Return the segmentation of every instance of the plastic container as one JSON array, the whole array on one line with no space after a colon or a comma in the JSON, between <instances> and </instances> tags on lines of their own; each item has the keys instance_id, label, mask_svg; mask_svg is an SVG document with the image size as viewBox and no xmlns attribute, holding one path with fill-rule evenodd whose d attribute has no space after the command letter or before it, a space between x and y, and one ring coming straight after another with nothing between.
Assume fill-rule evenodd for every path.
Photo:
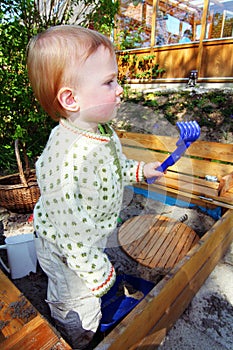
<instances>
[{"instance_id":1,"label":"plastic container","mask_svg":"<svg viewBox=\"0 0 233 350\"><path fill-rule=\"evenodd\" d=\"M128 275L123 274L118 276L114 285L107 294L102 297L102 317L100 325L100 331L105 332L114 326L119 322L147 295L154 286L154 283L145 280L140 278ZM136 290L141 292L145 295L139 300L127 296L119 292L119 285L124 281L128 283Z\"/></svg>"},{"instance_id":2,"label":"plastic container","mask_svg":"<svg viewBox=\"0 0 233 350\"><path fill-rule=\"evenodd\" d=\"M7 267L0 257L1 264L7 272L11 274L12 279L22 278L27 275L31 272L36 272L37 262L37 258L36 253L33 233L28 233L30 234L25 234L8 237L5 240L6 245L0 245L0 249L6 249L7 251L8 263L9 267Z\"/></svg>"},{"instance_id":3,"label":"plastic container","mask_svg":"<svg viewBox=\"0 0 233 350\"><path fill-rule=\"evenodd\" d=\"M206 181L213 182L218 182L218 180L217 176L206 175L205 178Z\"/></svg>"}]
</instances>

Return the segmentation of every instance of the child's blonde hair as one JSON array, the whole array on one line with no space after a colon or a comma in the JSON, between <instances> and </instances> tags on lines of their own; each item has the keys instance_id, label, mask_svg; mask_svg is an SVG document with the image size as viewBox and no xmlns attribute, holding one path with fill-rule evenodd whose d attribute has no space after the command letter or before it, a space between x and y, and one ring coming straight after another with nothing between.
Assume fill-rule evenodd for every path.
<instances>
[{"instance_id":1,"label":"child's blonde hair","mask_svg":"<svg viewBox=\"0 0 233 350\"><path fill-rule=\"evenodd\" d=\"M29 79L36 97L44 109L53 119L58 120L61 116L68 117L57 99L57 95L61 87L66 86L72 87L77 86L78 78L78 74L81 68L81 64L102 45L109 50L112 55L114 55L114 49L113 45L109 39L103 35L95 31L75 25L61 25L52 27L32 38L29 43L27 49L27 66Z\"/></svg>"}]
</instances>

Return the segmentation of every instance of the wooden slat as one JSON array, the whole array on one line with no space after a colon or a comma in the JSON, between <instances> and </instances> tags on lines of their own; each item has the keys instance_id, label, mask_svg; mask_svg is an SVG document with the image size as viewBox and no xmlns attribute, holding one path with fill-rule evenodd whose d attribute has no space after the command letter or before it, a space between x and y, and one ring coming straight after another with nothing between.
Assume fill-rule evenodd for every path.
<instances>
[{"instance_id":1,"label":"wooden slat","mask_svg":"<svg viewBox=\"0 0 233 350\"><path fill-rule=\"evenodd\" d=\"M223 255L229 245L233 240L233 228L230 233L223 238L221 245L217 247L210 255L200 268L197 274L192 277L189 282L184 288L178 296L173 300L164 314L155 326L143 340L136 345L132 346L129 350L139 350L145 348L148 350L155 350L161 343L163 339L167 333L172 327L175 322L182 314L188 306L190 302L206 279ZM193 252L189 252L191 253L187 255L186 260L188 260ZM175 269L177 272L180 267L178 264ZM198 250L198 247L195 249Z\"/></svg>"},{"instance_id":2,"label":"wooden slat","mask_svg":"<svg viewBox=\"0 0 233 350\"><path fill-rule=\"evenodd\" d=\"M217 186L210 182L210 187L208 187L206 181L203 181L203 185L191 182L192 178L189 182L183 180L182 176L178 181L172 177L170 177L171 173L169 171L164 180L158 180L152 185L143 184L143 183L135 185L135 187L140 187L151 192L152 191L159 191L170 195L175 194L179 197L184 197L185 201L192 202L198 204L203 204L205 197L207 202L208 201L218 206L227 207L225 208L233 209L233 188L219 197L216 187Z\"/></svg>"},{"instance_id":3,"label":"wooden slat","mask_svg":"<svg viewBox=\"0 0 233 350\"><path fill-rule=\"evenodd\" d=\"M139 216L135 217L133 217L128 220L124 223L126 228L127 225L127 233L128 231L127 239L127 243L131 243L131 242L136 240L142 236L140 227L141 223L141 220ZM151 223L147 223L148 227L148 231L149 230ZM144 226L145 228L146 223L145 221Z\"/></svg>"},{"instance_id":4,"label":"wooden slat","mask_svg":"<svg viewBox=\"0 0 233 350\"><path fill-rule=\"evenodd\" d=\"M165 266L168 258L167 253L169 254L169 253L173 254L173 240L175 239L176 242L176 235L178 232L182 224L177 227L177 223L173 221L172 221L170 225L169 225L168 221L166 224L165 231L162 232L162 236L159 237L158 247L156 241L156 251L152 256L150 261L149 262L149 266L152 268L156 267L161 269L161 273L163 269L164 270L165 270ZM172 266L167 267L170 268L174 266ZM177 255L175 259L176 260L177 259Z\"/></svg>"},{"instance_id":5,"label":"wooden slat","mask_svg":"<svg viewBox=\"0 0 233 350\"><path fill-rule=\"evenodd\" d=\"M48 323L39 315L24 326L21 331L16 333L1 343L1 350L17 350L21 349L26 350L44 350L57 349L61 350L66 349L72 349L69 345L59 338Z\"/></svg>"},{"instance_id":6,"label":"wooden slat","mask_svg":"<svg viewBox=\"0 0 233 350\"><path fill-rule=\"evenodd\" d=\"M0 318L1 322L0 343L0 349L3 350L32 350L48 350L52 349L56 350L71 349L71 347L60 337L56 334L54 330L49 324L30 303L10 280L0 269Z\"/></svg>"},{"instance_id":7,"label":"wooden slat","mask_svg":"<svg viewBox=\"0 0 233 350\"><path fill-rule=\"evenodd\" d=\"M144 147L148 149L167 152L172 153L176 148L176 143L180 135L177 132L177 138L175 137L145 134L138 133L122 132L119 131L118 134L121 139L122 144L132 145L140 147ZM201 141L197 140L190 145L186 152L189 156L202 157L203 159L218 160L232 163L233 161L232 157L233 151L233 144L225 144L217 142Z\"/></svg>"},{"instance_id":8,"label":"wooden slat","mask_svg":"<svg viewBox=\"0 0 233 350\"><path fill-rule=\"evenodd\" d=\"M225 252L230 243L233 241L233 210L228 210L224 215L199 241L190 251L163 280L155 286L149 294L135 308L95 349L100 350L138 349L146 348L150 342L149 338L162 340L166 333L183 312L193 297Z\"/></svg>"},{"instance_id":9,"label":"wooden slat","mask_svg":"<svg viewBox=\"0 0 233 350\"><path fill-rule=\"evenodd\" d=\"M183 192L185 197L191 196L192 201L211 201L217 205L229 208L233 208L233 190L232 186L228 186L227 191L222 191L220 196L218 189L220 181L225 175L233 173L233 164L232 160L233 144L223 144L214 142L196 141L191 145L186 154L198 155L201 159L197 159L184 156L174 165L169 168L165 177L157 181L153 186L162 188L164 186L164 191L180 194ZM123 132L118 134L123 137L121 141L123 145L123 151L128 158L139 160L144 160L145 162L158 161L163 162L168 156L168 154L153 151L148 148L162 149L172 151L175 149L175 139L170 137L157 136ZM206 175L216 176L219 181L215 183L205 180ZM208 160L207 158L211 158L220 159L226 161L231 161L231 164L227 164ZM167 143L167 147L163 147L164 143Z\"/></svg>"},{"instance_id":10,"label":"wooden slat","mask_svg":"<svg viewBox=\"0 0 233 350\"><path fill-rule=\"evenodd\" d=\"M183 200L187 202L188 203L190 203L202 206L206 208L216 208L216 206L219 206L224 208L233 209L232 198L232 194L228 195L228 193L223 196L225 197L220 197L212 198L204 197L183 191L181 191L156 184L150 185L150 187L147 185L143 183L139 184L134 185L135 188L140 188L146 191L152 192L164 195L168 195L178 200Z\"/></svg>"},{"instance_id":11,"label":"wooden slat","mask_svg":"<svg viewBox=\"0 0 233 350\"><path fill-rule=\"evenodd\" d=\"M217 250L212 253L210 257L210 261L207 261L200 269L197 275L192 278L182 291L172 303L153 329L145 336L141 342L130 347L130 350L140 350L144 348L148 350L156 350L159 346L168 332L172 327L176 321L182 314L188 306L190 302L206 279L206 275L210 274L216 263L220 260L222 256L222 251ZM222 247L224 252L229 244L229 237L225 237L227 238L222 242Z\"/></svg>"},{"instance_id":12,"label":"wooden slat","mask_svg":"<svg viewBox=\"0 0 233 350\"><path fill-rule=\"evenodd\" d=\"M164 225L165 221L169 227L169 223L166 217L163 221L158 219L148 234L146 233L143 238L144 238L143 244L144 245L140 244L140 248L143 250L141 251L136 252L138 251L133 252L133 256L142 264L146 266L150 266L151 264L151 260L153 259L154 255L158 255L161 256L161 247L164 243L165 239L164 230L165 232L166 226ZM154 234L154 226L156 226L156 234ZM170 229L173 229L172 228L170 224ZM138 249L139 247L137 247L137 251Z\"/></svg>"},{"instance_id":13,"label":"wooden slat","mask_svg":"<svg viewBox=\"0 0 233 350\"><path fill-rule=\"evenodd\" d=\"M183 179L178 180L173 177L169 177L171 173L167 173L169 174L164 178L167 180L160 179L162 180L157 180L156 184L159 185L164 185L164 183L166 187L175 189L180 191L208 197L211 198L218 197L218 191L216 187L211 185L211 187L209 187L206 181L203 181L202 184L193 183L191 177L189 182L185 181L182 181Z\"/></svg>"},{"instance_id":14,"label":"wooden slat","mask_svg":"<svg viewBox=\"0 0 233 350\"><path fill-rule=\"evenodd\" d=\"M129 256L145 266L155 269L163 275L175 265L179 260L179 258L184 256L198 239L198 237L192 229L183 223L164 216L156 216L148 214L132 218L126 221L120 228L118 234L118 239L121 246ZM136 228L136 231L133 237L132 233ZM136 221L137 226L134 225Z\"/></svg>"},{"instance_id":15,"label":"wooden slat","mask_svg":"<svg viewBox=\"0 0 233 350\"><path fill-rule=\"evenodd\" d=\"M186 254L185 252L188 251L189 247L191 247L195 245L199 240L199 238L196 234L196 236L191 235L187 233L187 227L185 233L186 237L186 241L184 242L183 249L181 249L180 244L178 241L178 246L180 251L179 256L177 253L177 260L174 262L173 263L175 267L175 264L183 258ZM170 260L169 262L168 260L169 264L171 264ZM165 267L167 267L166 265Z\"/></svg>"},{"instance_id":16,"label":"wooden slat","mask_svg":"<svg viewBox=\"0 0 233 350\"><path fill-rule=\"evenodd\" d=\"M1 332L4 338L8 337L18 331L28 322L38 314L38 312L7 277L0 269L0 295L1 303L0 314L0 318L6 325L2 327Z\"/></svg>"},{"instance_id":17,"label":"wooden slat","mask_svg":"<svg viewBox=\"0 0 233 350\"><path fill-rule=\"evenodd\" d=\"M231 202L231 197L233 200L233 187L230 187L220 195L219 193L218 195L219 189L219 182L213 182L207 181L204 179L202 179L194 177L187 176L183 174L180 174L172 172L168 170L166 175L165 173L166 184L167 184L167 182L169 187L173 187L171 183L169 183L170 179L177 180L174 182L180 185L175 187L175 188L179 188L179 187L184 191L195 193L195 190L197 194L204 193L207 197L212 195L215 199L217 196L219 200L224 199L224 197ZM194 186L194 190L192 192L192 186ZM162 180L158 180L157 183L158 183ZM190 187L190 191L188 190Z\"/></svg>"},{"instance_id":18,"label":"wooden slat","mask_svg":"<svg viewBox=\"0 0 233 350\"><path fill-rule=\"evenodd\" d=\"M219 184L219 182L215 182L207 181L204 179L191 176L187 175L181 173L181 174L173 172L168 169L166 174L165 175L166 178L170 178L175 180L178 182L186 183L190 183L198 185L202 187L213 188L211 189L218 190Z\"/></svg>"},{"instance_id":19,"label":"wooden slat","mask_svg":"<svg viewBox=\"0 0 233 350\"><path fill-rule=\"evenodd\" d=\"M141 255L141 251L138 251L138 247L140 244L140 250L144 250L146 245L147 247L148 255L150 250L154 247L157 241L157 246L159 245L158 241L159 237L163 230L165 230L165 226L161 227L163 223L162 219L159 221L157 217L149 215L144 215L142 216L137 216L132 218L128 220L123 224L119 230L119 241L122 247L127 247L127 253L131 256L136 258L143 264L141 260L145 254ZM157 232L157 237L152 233L154 232L153 227L156 224ZM140 231L140 235L136 234ZM146 236L148 236L146 240L145 239Z\"/></svg>"},{"instance_id":20,"label":"wooden slat","mask_svg":"<svg viewBox=\"0 0 233 350\"><path fill-rule=\"evenodd\" d=\"M187 150L184 156L179 159L173 166L169 167L170 170L181 173L187 174L204 178L206 175L217 176L218 180L219 180L224 176L232 172L233 170L233 165L216 162L203 159L195 159L188 157L189 154ZM128 147L123 145L123 152L128 158L138 160L142 160L146 162L157 161L162 162L170 155L165 153L154 152L148 149L144 148L144 149ZM198 156L200 157L201 152Z\"/></svg>"},{"instance_id":21,"label":"wooden slat","mask_svg":"<svg viewBox=\"0 0 233 350\"><path fill-rule=\"evenodd\" d=\"M136 83L142 85L150 87L154 83L156 84L165 83L166 86L169 83L185 82L191 71L195 66L197 69L197 59L200 42L192 42L184 45L176 44L164 46L157 46L151 45L151 47L122 51L118 54L123 55L127 54L128 58L128 64L119 64L119 72L120 76L124 77L128 76L130 63L135 55L154 55L157 63L162 67L166 69L166 73L161 78L159 77L154 80L150 81L147 78L145 82L140 79L133 79L126 82L132 84ZM198 72L198 83L207 82L211 84L215 82L227 83L233 82L232 74L233 60L233 55L231 55L233 38L231 37L221 39L217 38L203 42L203 52L201 68ZM151 35L154 39L155 32ZM155 5L157 0L153 0ZM139 73L137 69L135 73ZM135 63L132 67L135 68ZM215 59L213 62L213 56ZM154 10L153 13L155 15Z\"/></svg>"},{"instance_id":22,"label":"wooden slat","mask_svg":"<svg viewBox=\"0 0 233 350\"><path fill-rule=\"evenodd\" d=\"M207 186L207 182L203 182L203 185L198 184L190 182L182 181L177 181L169 177L169 173L167 177L166 175L166 180L164 183L163 180L158 180L155 184L151 185L150 184L150 189L154 186L165 186L167 191L175 190L178 193L186 193L192 196L196 196L208 198L209 200L218 201L220 206L225 206L224 203L228 203L230 206L230 208L233 208L233 189L232 189L225 193L221 196L218 195L218 190L212 187L215 187L211 185L210 184L211 188Z\"/></svg>"},{"instance_id":23,"label":"wooden slat","mask_svg":"<svg viewBox=\"0 0 233 350\"><path fill-rule=\"evenodd\" d=\"M187 250L184 252L184 256L189 251L192 245L191 245L193 241L193 236L196 237L196 236L193 230L188 227L184 227L183 223L182 225L176 225L175 229L172 232L172 236L171 234L166 238L170 238L170 242L167 244L167 248L162 255L160 260L159 265L169 269L169 268L174 267L175 263L178 261L178 258L181 254L181 252L185 246ZM187 244L187 237L188 237L192 235L192 239L188 240L191 243L189 247Z\"/></svg>"}]
</instances>

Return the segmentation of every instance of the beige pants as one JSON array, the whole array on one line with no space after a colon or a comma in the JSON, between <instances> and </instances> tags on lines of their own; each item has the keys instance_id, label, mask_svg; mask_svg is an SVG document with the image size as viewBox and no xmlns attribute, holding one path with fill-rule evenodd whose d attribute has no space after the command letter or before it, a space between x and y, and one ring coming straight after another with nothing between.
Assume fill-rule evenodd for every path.
<instances>
[{"instance_id":1,"label":"beige pants","mask_svg":"<svg viewBox=\"0 0 233 350\"><path fill-rule=\"evenodd\" d=\"M59 331L66 341L71 345L73 349L84 349L92 339L99 325L101 318L101 300L92 294L81 279L77 275L74 271L68 268L56 246L41 238L35 238L35 243L38 260L42 268L48 277L47 301L51 310L51 314Z\"/></svg>"}]
</instances>

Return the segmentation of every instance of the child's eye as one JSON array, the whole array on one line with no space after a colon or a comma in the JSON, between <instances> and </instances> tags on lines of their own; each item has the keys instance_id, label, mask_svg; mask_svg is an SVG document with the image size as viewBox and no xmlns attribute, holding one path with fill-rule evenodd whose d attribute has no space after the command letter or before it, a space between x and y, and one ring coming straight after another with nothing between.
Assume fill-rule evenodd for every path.
<instances>
[{"instance_id":1,"label":"child's eye","mask_svg":"<svg viewBox=\"0 0 233 350\"><path fill-rule=\"evenodd\" d=\"M106 85L110 85L115 81L113 79L110 80L105 83Z\"/></svg>"}]
</instances>

